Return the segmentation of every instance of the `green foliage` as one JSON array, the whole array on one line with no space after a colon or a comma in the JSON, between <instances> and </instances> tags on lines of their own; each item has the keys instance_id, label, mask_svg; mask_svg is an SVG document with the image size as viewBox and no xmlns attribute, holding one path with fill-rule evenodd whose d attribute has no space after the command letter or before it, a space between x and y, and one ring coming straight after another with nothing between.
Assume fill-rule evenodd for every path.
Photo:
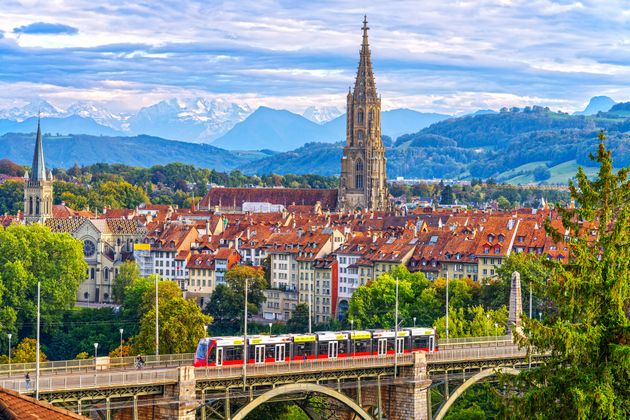
<instances>
[{"instance_id":1,"label":"green foliage","mask_svg":"<svg viewBox=\"0 0 630 420\"><path fill-rule=\"evenodd\" d=\"M120 267L118 273L115 277L112 284L112 298L114 303L121 304L124 302L125 294L125 290L133 284L140 276L140 270L136 263L132 261L125 261Z\"/></svg>"},{"instance_id":2,"label":"green foliage","mask_svg":"<svg viewBox=\"0 0 630 420\"><path fill-rule=\"evenodd\" d=\"M508 317L508 311L505 305L496 310L487 310L480 305L465 308L461 307L456 307L453 309L449 309L449 338L503 335L506 333L506 328ZM446 337L446 320L444 315L435 321L436 328L440 337Z\"/></svg>"},{"instance_id":3,"label":"green foliage","mask_svg":"<svg viewBox=\"0 0 630 420\"><path fill-rule=\"evenodd\" d=\"M265 278L263 270L255 267L236 265L225 274L226 284L218 285L212 294L203 312L212 316L217 322L209 328L212 334L233 334L242 330L244 311L245 279L248 279L248 312L250 316L258 313L261 306L265 299L263 291L269 287L269 283Z\"/></svg>"},{"instance_id":4,"label":"green foliage","mask_svg":"<svg viewBox=\"0 0 630 420\"><path fill-rule=\"evenodd\" d=\"M558 209L564 229L557 231L548 223L545 229L558 241L562 240L566 230L571 263L564 265L554 260L544 261L549 276L535 278L533 287L537 294L554 303L555 313L545 315L545 321L525 318L524 331L527 338L520 338L521 344L531 346L538 351L548 352L551 357L541 366L522 373L516 377L504 377L512 392L503 409L512 416L527 418L549 418L562 413L562 417L579 419L608 418L626 418L630 416L630 185L628 179L629 167L614 173L610 150L606 149L602 132L597 156L591 157L600 165L597 178L591 181L579 169L576 183L570 183L571 196L578 206Z\"/></svg>"},{"instance_id":5,"label":"green foliage","mask_svg":"<svg viewBox=\"0 0 630 420\"><path fill-rule=\"evenodd\" d=\"M204 326L212 323L212 317L202 314L200 309L194 301L184 299L177 283L170 281L161 281L158 285L159 323L159 330L160 352L166 354L175 353L194 352L198 342L204 335ZM143 303L141 307L141 320L139 333L134 344L135 350L140 353L149 354L155 353L155 291L147 290L143 296Z\"/></svg>"},{"instance_id":6,"label":"green foliage","mask_svg":"<svg viewBox=\"0 0 630 420\"><path fill-rule=\"evenodd\" d=\"M500 411L499 406L499 401L497 397L497 393L492 384L486 382L482 383L478 383L469 388L466 392L461 395L446 415L444 419L451 420L457 420L497 418Z\"/></svg>"},{"instance_id":7,"label":"green foliage","mask_svg":"<svg viewBox=\"0 0 630 420\"><path fill-rule=\"evenodd\" d=\"M287 323L287 328L290 333L303 333L308 332L309 309L307 304L301 303L295 306L296 307L292 314L291 319Z\"/></svg>"},{"instance_id":8,"label":"green foliage","mask_svg":"<svg viewBox=\"0 0 630 420\"><path fill-rule=\"evenodd\" d=\"M37 359L36 343L37 343L36 339L32 338L24 338L17 346L12 353L12 363L26 363L35 362ZM39 358L40 362L48 360L42 348L40 348L40 353Z\"/></svg>"},{"instance_id":9,"label":"green foliage","mask_svg":"<svg viewBox=\"0 0 630 420\"><path fill-rule=\"evenodd\" d=\"M89 358L89 354L87 352L84 351L79 353L75 356L76 361L77 360L84 360Z\"/></svg>"},{"instance_id":10,"label":"green foliage","mask_svg":"<svg viewBox=\"0 0 630 420\"><path fill-rule=\"evenodd\" d=\"M83 258L83 246L81 242L73 238L68 234L53 233L46 227L37 224L29 226L13 225L6 229L0 228L0 339L4 343L9 332L22 337L34 335L37 305L37 282L41 281L41 308L42 330L45 333L51 330L53 324L59 322L63 315L63 310L70 308L74 305L79 284L84 280L87 266Z\"/></svg>"},{"instance_id":11,"label":"green foliage","mask_svg":"<svg viewBox=\"0 0 630 420\"><path fill-rule=\"evenodd\" d=\"M17 181L7 181L0 184L0 215L9 214L16 215L18 211L23 209L24 189L24 183Z\"/></svg>"},{"instance_id":12,"label":"green foliage","mask_svg":"<svg viewBox=\"0 0 630 420\"><path fill-rule=\"evenodd\" d=\"M539 166L534 169L533 174L535 180L541 182L541 181L545 181L551 178L551 172L547 168L543 166Z\"/></svg>"}]
</instances>

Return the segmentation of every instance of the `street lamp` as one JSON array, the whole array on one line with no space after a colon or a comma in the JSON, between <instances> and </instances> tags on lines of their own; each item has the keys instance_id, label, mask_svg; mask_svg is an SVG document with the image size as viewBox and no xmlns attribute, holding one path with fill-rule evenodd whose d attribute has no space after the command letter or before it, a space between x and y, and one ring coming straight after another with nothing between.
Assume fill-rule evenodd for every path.
<instances>
[{"instance_id":1,"label":"street lamp","mask_svg":"<svg viewBox=\"0 0 630 420\"><path fill-rule=\"evenodd\" d=\"M268 324L269 328L269 334L271 337L272 333L272 325L274 324L270 323Z\"/></svg>"},{"instance_id":2,"label":"street lamp","mask_svg":"<svg viewBox=\"0 0 630 420\"><path fill-rule=\"evenodd\" d=\"M37 288L37 316L36 339L36 387L35 398L39 400L39 392L40 370L40 332L41 298L41 283L42 282L38 281Z\"/></svg>"},{"instance_id":3,"label":"street lamp","mask_svg":"<svg viewBox=\"0 0 630 420\"><path fill-rule=\"evenodd\" d=\"M350 320L351 328L351 343L352 345L351 354L354 353L355 349L354 336L354 320L352 319Z\"/></svg>"},{"instance_id":4,"label":"street lamp","mask_svg":"<svg viewBox=\"0 0 630 420\"><path fill-rule=\"evenodd\" d=\"M246 388L246 370L248 359L248 352L247 333L248 301L248 279L246 276L245 280L244 297L244 340L243 344L244 348L243 355L243 390L247 389Z\"/></svg>"},{"instance_id":5,"label":"street lamp","mask_svg":"<svg viewBox=\"0 0 630 420\"><path fill-rule=\"evenodd\" d=\"M539 312L539 320L542 321L542 312Z\"/></svg>"},{"instance_id":6,"label":"street lamp","mask_svg":"<svg viewBox=\"0 0 630 420\"><path fill-rule=\"evenodd\" d=\"M96 342L94 344L95 351L94 352L94 356L96 360L97 357L97 352L99 344L100 343Z\"/></svg>"},{"instance_id":7,"label":"street lamp","mask_svg":"<svg viewBox=\"0 0 630 420\"><path fill-rule=\"evenodd\" d=\"M203 326L204 330L204 337L208 336L207 335L208 325L205 325Z\"/></svg>"},{"instance_id":8,"label":"street lamp","mask_svg":"<svg viewBox=\"0 0 630 420\"><path fill-rule=\"evenodd\" d=\"M8 335L8 354L9 372L9 378L11 375L11 343L12 335L10 332Z\"/></svg>"},{"instance_id":9,"label":"street lamp","mask_svg":"<svg viewBox=\"0 0 630 420\"><path fill-rule=\"evenodd\" d=\"M159 311L158 288L158 277L156 274L155 279L155 350L156 360L159 361Z\"/></svg>"},{"instance_id":10,"label":"street lamp","mask_svg":"<svg viewBox=\"0 0 630 420\"><path fill-rule=\"evenodd\" d=\"M486 329L486 336L489 336L488 329L488 324L490 321L489 322L490 316L491 315L487 314L486 313L487 321L485 325Z\"/></svg>"},{"instance_id":11,"label":"street lamp","mask_svg":"<svg viewBox=\"0 0 630 420\"><path fill-rule=\"evenodd\" d=\"M414 317L413 318L413 326L415 329L416 325L416 319L418 318Z\"/></svg>"},{"instance_id":12,"label":"street lamp","mask_svg":"<svg viewBox=\"0 0 630 420\"><path fill-rule=\"evenodd\" d=\"M396 292L395 297L396 295L395 308L395 323L394 354L394 378L398 377L397 376L397 372L398 346L398 320L399 298L399 284L398 277L396 277Z\"/></svg>"},{"instance_id":13,"label":"street lamp","mask_svg":"<svg viewBox=\"0 0 630 420\"><path fill-rule=\"evenodd\" d=\"M495 339L497 343L498 346L498 325L495 321L494 325L495 327Z\"/></svg>"},{"instance_id":14,"label":"street lamp","mask_svg":"<svg viewBox=\"0 0 630 420\"><path fill-rule=\"evenodd\" d=\"M123 335L124 329L122 328L119 329L120 335L120 354L121 364L122 366L123 348Z\"/></svg>"},{"instance_id":15,"label":"street lamp","mask_svg":"<svg viewBox=\"0 0 630 420\"><path fill-rule=\"evenodd\" d=\"M448 274L447 272L446 279L446 338L448 342L449 334L449 281Z\"/></svg>"}]
</instances>

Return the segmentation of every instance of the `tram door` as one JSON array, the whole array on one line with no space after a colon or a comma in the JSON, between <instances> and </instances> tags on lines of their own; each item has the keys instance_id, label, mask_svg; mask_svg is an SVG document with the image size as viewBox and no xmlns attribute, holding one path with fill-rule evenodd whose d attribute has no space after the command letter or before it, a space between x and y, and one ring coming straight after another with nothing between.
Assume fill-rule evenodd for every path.
<instances>
[{"instance_id":1,"label":"tram door","mask_svg":"<svg viewBox=\"0 0 630 420\"><path fill-rule=\"evenodd\" d=\"M286 348L285 344L276 344L275 349L275 361L277 362L281 362L285 361L285 348Z\"/></svg>"},{"instance_id":2,"label":"tram door","mask_svg":"<svg viewBox=\"0 0 630 420\"><path fill-rule=\"evenodd\" d=\"M216 350L217 354L216 361L216 366L222 366L223 362L223 347L217 347Z\"/></svg>"},{"instance_id":3,"label":"tram door","mask_svg":"<svg viewBox=\"0 0 630 420\"><path fill-rule=\"evenodd\" d=\"M433 353L435 349L435 337L434 335L430 335L429 338L429 343L428 345L430 354L431 353Z\"/></svg>"},{"instance_id":4,"label":"tram door","mask_svg":"<svg viewBox=\"0 0 630 420\"><path fill-rule=\"evenodd\" d=\"M264 363L265 359L265 345L258 345L256 346L255 347L255 364L260 364Z\"/></svg>"},{"instance_id":5,"label":"tram door","mask_svg":"<svg viewBox=\"0 0 630 420\"><path fill-rule=\"evenodd\" d=\"M328 344L328 358L337 358L338 354L338 341L330 341Z\"/></svg>"},{"instance_id":6,"label":"tram door","mask_svg":"<svg viewBox=\"0 0 630 420\"><path fill-rule=\"evenodd\" d=\"M378 340L378 344L377 351L378 349L377 355L380 356L385 356L387 352L387 339L385 338L383 338Z\"/></svg>"},{"instance_id":7,"label":"tram door","mask_svg":"<svg viewBox=\"0 0 630 420\"><path fill-rule=\"evenodd\" d=\"M404 352L404 337L398 337L396 340L396 352L399 354L403 354Z\"/></svg>"}]
</instances>

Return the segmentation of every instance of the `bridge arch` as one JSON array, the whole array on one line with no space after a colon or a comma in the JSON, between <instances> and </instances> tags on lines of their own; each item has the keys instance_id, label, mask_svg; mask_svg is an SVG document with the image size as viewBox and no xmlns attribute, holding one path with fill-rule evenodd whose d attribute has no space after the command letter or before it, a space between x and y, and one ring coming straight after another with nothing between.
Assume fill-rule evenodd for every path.
<instances>
[{"instance_id":1,"label":"bridge arch","mask_svg":"<svg viewBox=\"0 0 630 420\"><path fill-rule=\"evenodd\" d=\"M266 392L253 400L236 412L231 420L244 420L252 410L278 396L292 394L300 392L310 392L322 394L333 398L342 403L352 410L360 418L364 420L373 420L360 406L347 396L329 387L321 385L309 383L296 383L277 387Z\"/></svg>"},{"instance_id":2,"label":"bridge arch","mask_svg":"<svg viewBox=\"0 0 630 420\"><path fill-rule=\"evenodd\" d=\"M434 418L434 420L442 420L455 401L470 387L476 383L487 377L496 375L498 373L507 373L516 375L520 373L519 370L512 368L500 368L493 369L485 369L474 375L464 382L448 399Z\"/></svg>"}]
</instances>

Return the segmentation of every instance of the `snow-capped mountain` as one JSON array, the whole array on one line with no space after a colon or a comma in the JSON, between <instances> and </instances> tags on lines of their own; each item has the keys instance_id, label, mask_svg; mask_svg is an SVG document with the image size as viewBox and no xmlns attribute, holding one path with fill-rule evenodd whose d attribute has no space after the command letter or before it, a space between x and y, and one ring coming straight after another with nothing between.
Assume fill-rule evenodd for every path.
<instances>
[{"instance_id":1,"label":"snow-capped mountain","mask_svg":"<svg viewBox=\"0 0 630 420\"><path fill-rule=\"evenodd\" d=\"M66 116L76 115L85 118L90 118L92 119L101 125L122 131L128 131L128 127L127 121L129 118L129 114L114 113L103 107L92 102L77 102L68 107L65 112Z\"/></svg>"},{"instance_id":2,"label":"snow-capped mountain","mask_svg":"<svg viewBox=\"0 0 630 420\"><path fill-rule=\"evenodd\" d=\"M0 110L0 119L5 119L20 122L32 117L36 117L40 114L42 118L49 117L64 117L64 111L59 109L51 104L44 100L40 100L38 101L32 101L21 107L14 107L10 109Z\"/></svg>"},{"instance_id":3,"label":"snow-capped mountain","mask_svg":"<svg viewBox=\"0 0 630 420\"><path fill-rule=\"evenodd\" d=\"M302 115L309 120L319 124L322 124L330 121L343 114L337 107L332 106L311 106L306 108Z\"/></svg>"},{"instance_id":4,"label":"snow-capped mountain","mask_svg":"<svg viewBox=\"0 0 630 420\"><path fill-rule=\"evenodd\" d=\"M129 130L133 133L154 135L172 139L196 142L209 142L219 137L228 131L237 123L245 119L253 111L246 105L241 105L222 99L209 99L199 97L195 98L175 98L163 101L151 106L143 108L135 115L129 119Z\"/></svg>"}]
</instances>

